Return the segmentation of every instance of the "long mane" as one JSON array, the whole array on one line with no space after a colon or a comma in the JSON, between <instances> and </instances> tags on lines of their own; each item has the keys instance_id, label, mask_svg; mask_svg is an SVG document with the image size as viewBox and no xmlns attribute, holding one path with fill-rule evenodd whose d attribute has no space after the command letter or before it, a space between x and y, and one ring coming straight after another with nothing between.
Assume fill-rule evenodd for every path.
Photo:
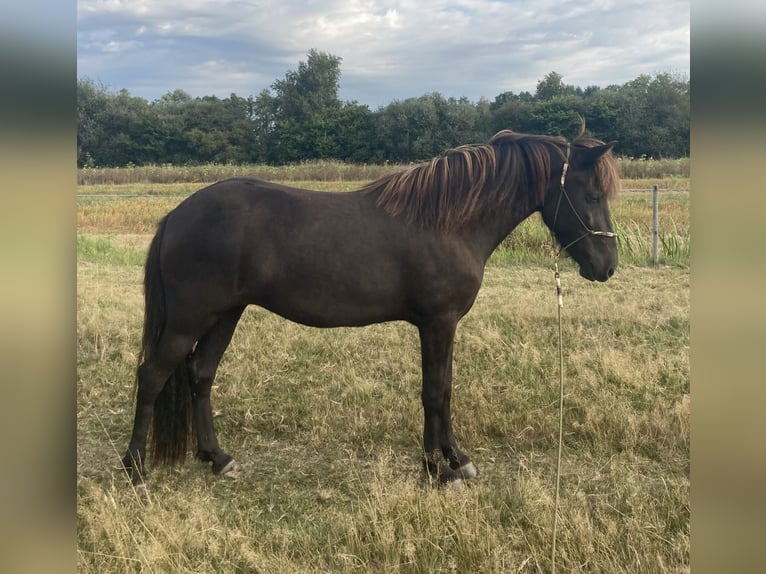
<instances>
[{"instance_id":1,"label":"long mane","mask_svg":"<svg viewBox=\"0 0 766 574\"><path fill-rule=\"evenodd\" d=\"M377 206L390 214L422 227L447 231L459 228L472 221L480 221L499 210L529 210L531 201L535 205L541 205L551 178L551 158L557 157L563 160L566 140L561 137L521 134L505 130L494 135L487 144L467 145L453 149L425 163L382 178L367 185L360 191L375 195ZM616 188L617 172L613 159L603 156L597 175L605 190ZM592 146L602 142L577 138L572 145Z\"/></svg>"}]
</instances>

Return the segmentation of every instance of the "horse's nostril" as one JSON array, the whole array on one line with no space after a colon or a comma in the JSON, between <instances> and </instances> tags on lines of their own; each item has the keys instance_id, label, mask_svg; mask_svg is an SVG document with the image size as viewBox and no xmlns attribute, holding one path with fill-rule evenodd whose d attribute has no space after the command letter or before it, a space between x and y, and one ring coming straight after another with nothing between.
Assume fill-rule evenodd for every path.
<instances>
[{"instance_id":1,"label":"horse's nostril","mask_svg":"<svg viewBox=\"0 0 766 574\"><path fill-rule=\"evenodd\" d=\"M614 275L615 272L615 268L613 267L611 268L609 268L607 272L607 277L610 278Z\"/></svg>"}]
</instances>

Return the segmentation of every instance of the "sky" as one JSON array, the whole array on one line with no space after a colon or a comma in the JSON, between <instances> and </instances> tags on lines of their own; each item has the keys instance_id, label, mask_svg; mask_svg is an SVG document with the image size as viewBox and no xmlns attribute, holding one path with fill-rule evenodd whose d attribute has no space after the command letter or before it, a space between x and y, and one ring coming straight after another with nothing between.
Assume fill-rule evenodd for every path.
<instances>
[{"instance_id":1,"label":"sky","mask_svg":"<svg viewBox=\"0 0 766 574\"><path fill-rule=\"evenodd\" d=\"M690 79L690 0L165 0L77 0L77 73L115 90L126 89L133 95L152 101L178 88L194 96L256 96L305 60L311 48L342 58L339 97L344 101L356 101L373 109L407 98L437 92L446 97L492 100L503 92L535 91L536 84L553 70L563 76L564 83L581 87L621 85L644 74L668 73Z\"/></svg>"}]
</instances>

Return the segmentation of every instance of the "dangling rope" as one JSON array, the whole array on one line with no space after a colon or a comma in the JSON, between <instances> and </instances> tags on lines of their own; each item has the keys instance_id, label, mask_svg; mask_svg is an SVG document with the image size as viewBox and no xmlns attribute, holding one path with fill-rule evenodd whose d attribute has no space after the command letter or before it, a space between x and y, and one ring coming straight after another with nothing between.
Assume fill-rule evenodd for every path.
<instances>
[{"instance_id":1,"label":"dangling rope","mask_svg":"<svg viewBox=\"0 0 766 574\"><path fill-rule=\"evenodd\" d=\"M558 266L558 255L555 264L555 277L558 305L558 335L559 357L559 432L555 487L554 511L553 522L552 539L551 562L552 574L555 574L556 552L556 542L558 519L558 511L560 495L560 481L563 439L563 410L564 388L564 363L562 329L562 319L563 297Z\"/></svg>"},{"instance_id":2,"label":"dangling rope","mask_svg":"<svg viewBox=\"0 0 766 574\"><path fill-rule=\"evenodd\" d=\"M551 573L555 574L556 568L556 546L558 519L558 510L560 498L560 480L563 443L563 410L564 388L564 367L562 323L563 296L558 265L558 261L563 250L559 248L554 262L555 280L558 306L558 336L559 358L559 426L558 448L555 484L555 492L553 518L551 554ZM560 183L561 194L558 199L551 229L552 246L555 250L555 238L553 233L558 215L562 197L566 196L573 210L575 209L565 192L565 179L569 167L570 145L567 141L565 158Z\"/></svg>"},{"instance_id":3,"label":"dangling rope","mask_svg":"<svg viewBox=\"0 0 766 574\"><path fill-rule=\"evenodd\" d=\"M563 294L561 286L558 261L562 252L586 237L590 236L617 237L614 232L593 230L584 222L567 193L565 187L565 180L569 167L570 145L567 141L565 157L560 182L560 194L557 202L552 225L550 229L553 249L555 250L555 239L554 232L562 198L566 199L572 211L585 230L583 234L566 245L559 248L554 263L554 275L556 286L558 305L558 334L559 356L559 432L555 487L554 511L552 535L551 560L551 573L555 574L556 554L556 543L558 520L558 510L560 498L560 487L561 465L563 445L563 417L564 395L564 363L562 325Z\"/></svg>"}]
</instances>

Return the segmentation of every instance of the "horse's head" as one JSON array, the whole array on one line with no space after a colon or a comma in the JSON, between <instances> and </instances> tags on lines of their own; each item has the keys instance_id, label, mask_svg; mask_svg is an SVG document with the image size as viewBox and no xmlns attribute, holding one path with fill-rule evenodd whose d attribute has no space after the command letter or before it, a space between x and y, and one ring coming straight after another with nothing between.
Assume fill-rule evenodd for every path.
<instances>
[{"instance_id":1,"label":"horse's head","mask_svg":"<svg viewBox=\"0 0 766 574\"><path fill-rule=\"evenodd\" d=\"M614 273L618 262L616 237L613 230L609 209L608 200L616 191L619 184L616 163L610 152L616 142L604 144L595 140L579 139L567 145L560 178L555 175L541 210L543 219L561 246L579 265L581 276L589 280L607 281Z\"/></svg>"}]
</instances>

